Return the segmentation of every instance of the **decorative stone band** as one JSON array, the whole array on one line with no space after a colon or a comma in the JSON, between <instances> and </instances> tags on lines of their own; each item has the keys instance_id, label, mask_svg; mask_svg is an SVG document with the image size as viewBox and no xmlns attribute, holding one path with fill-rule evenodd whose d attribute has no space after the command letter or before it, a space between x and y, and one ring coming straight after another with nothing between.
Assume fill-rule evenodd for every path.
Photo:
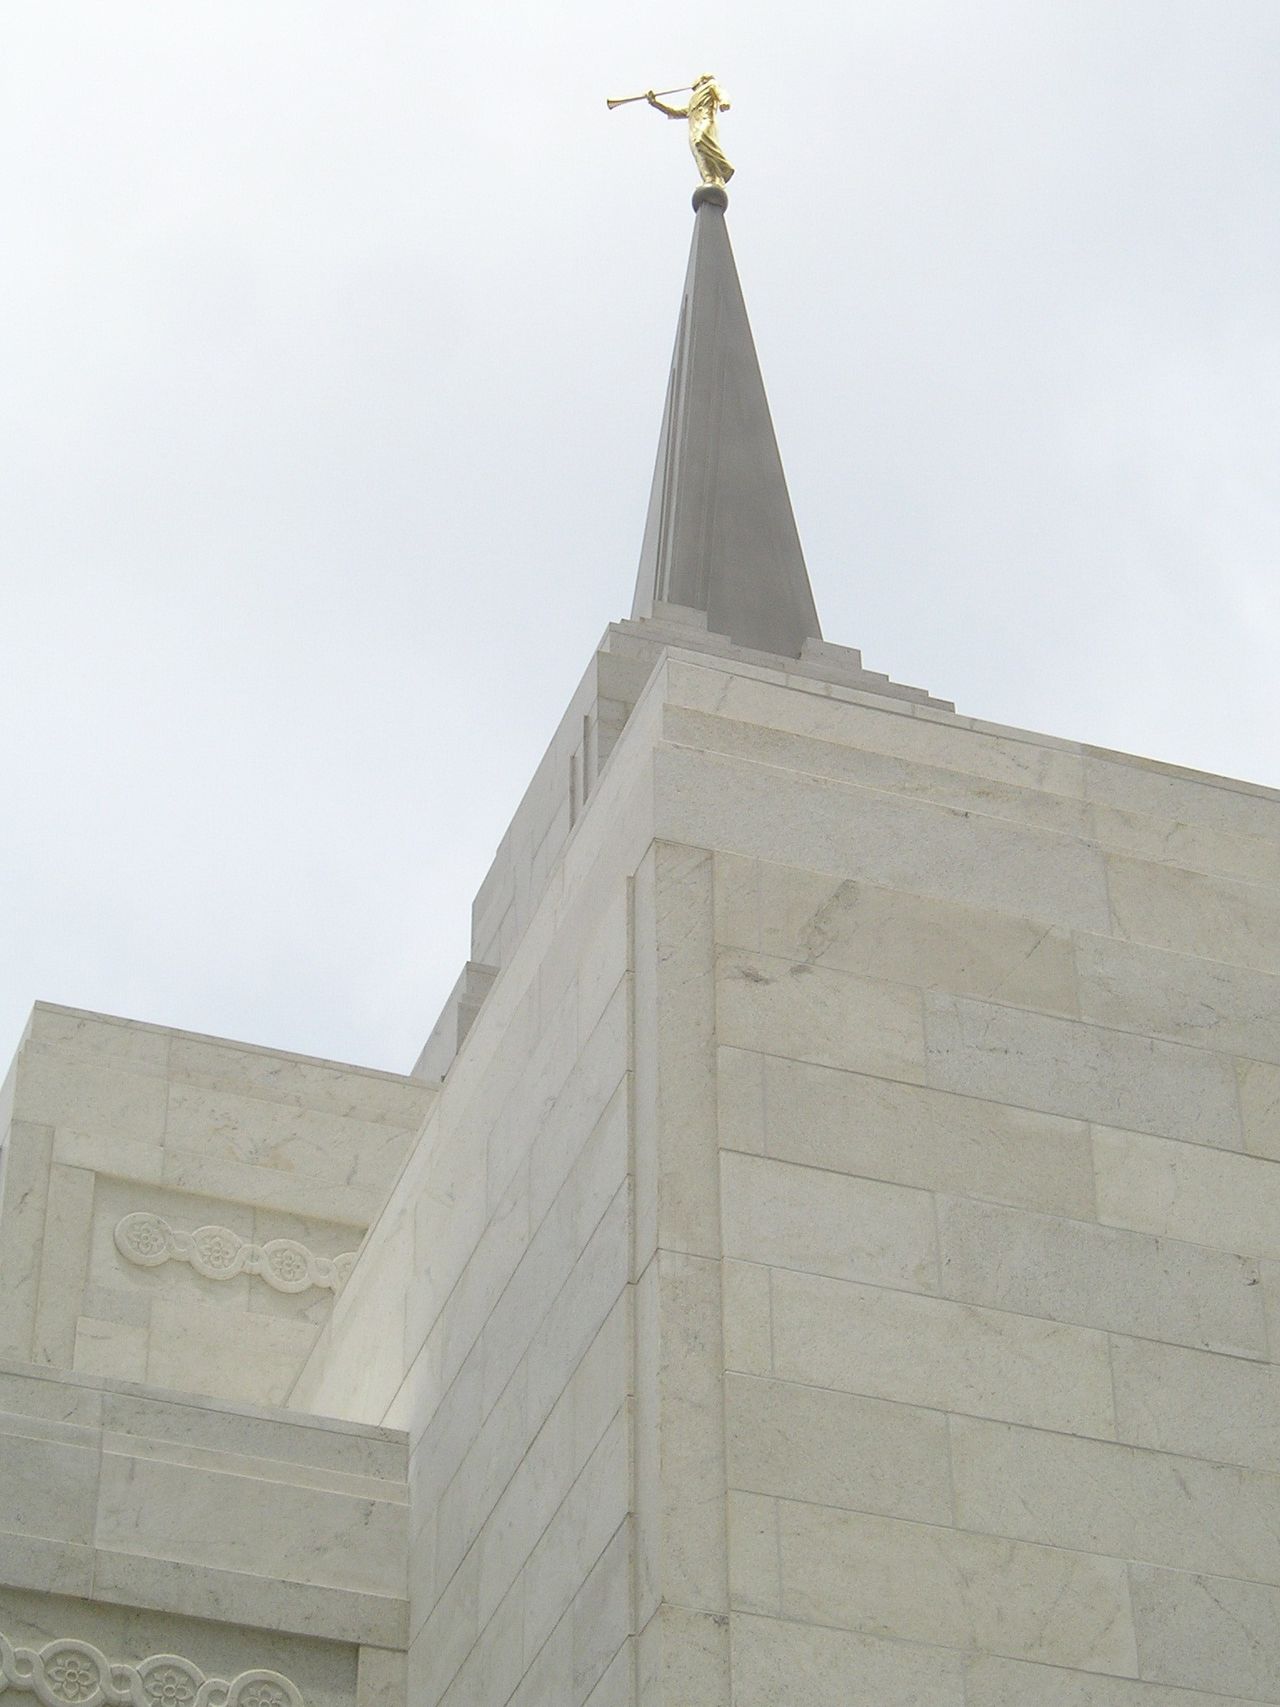
<instances>
[{"instance_id":1,"label":"decorative stone band","mask_svg":"<svg viewBox=\"0 0 1280 1707\"><path fill-rule=\"evenodd\" d=\"M75 1639L57 1639L38 1649L13 1645L0 1633L0 1696L9 1688L34 1694L44 1707L176 1707L304 1707L301 1693L290 1680L271 1670L247 1670L230 1681L207 1677L188 1660L168 1654L151 1656L137 1665L112 1663L92 1644Z\"/></svg>"},{"instance_id":2,"label":"decorative stone band","mask_svg":"<svg viewBox=\"0 0 1280 1707\"><path fill-rule=\"evenodd\" d=\"M260 1244L245 1240L232 1230L218 1225L206 1225L189 1232L175 1229L159 1214L139 1212L124 1216L114 1229L116 1247L127 1260L140 1266L155 1267L173 1259L186 1262L211 1281L230 1279L242 1273L258 1275L277 1291L294 1294L316 1286L338 1293L349 1275L357 1253L348 1251L333 1258L316 1255L299 1242L282 1238Z\"/></svg>"}]
</instances>

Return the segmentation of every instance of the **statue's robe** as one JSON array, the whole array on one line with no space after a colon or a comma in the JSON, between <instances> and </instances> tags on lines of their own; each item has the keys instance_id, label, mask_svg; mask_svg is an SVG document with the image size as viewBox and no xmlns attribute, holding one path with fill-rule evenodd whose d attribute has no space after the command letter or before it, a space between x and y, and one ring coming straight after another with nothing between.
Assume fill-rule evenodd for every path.
<instances>
[{"instance_id":1,"label":"statue's robe","mask_svg":"<svg viewBox=\"0 0 1280 1707\"><path fill-rule=\"evenodd\" d=\"M721 150L717 132L717 114L722 104L727 105L725 93L712 82L694 91L688 105L690 147L704 182L710 184L725 184L733 175L734 169Z\"/></svg>"}]
</instances>

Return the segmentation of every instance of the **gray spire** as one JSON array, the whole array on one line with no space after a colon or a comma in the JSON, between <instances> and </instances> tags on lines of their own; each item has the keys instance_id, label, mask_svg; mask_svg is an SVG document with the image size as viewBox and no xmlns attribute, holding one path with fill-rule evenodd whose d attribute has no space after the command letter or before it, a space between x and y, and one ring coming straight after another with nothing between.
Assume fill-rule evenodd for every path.
<instances>
[{"instance_id":1,"label":"gray spire","mask_svg":"<svg viewBox=\"0 0 1280 1707\"><path fill-rule=\"evenodd\" d=\"M797 658L806 639L822 637L725 222L725 192L705 186L694 195L695 222L632 613L634 618L648 617L659 602L706 612L709 628L746 647Z\"/></svg>"}]
</instances>

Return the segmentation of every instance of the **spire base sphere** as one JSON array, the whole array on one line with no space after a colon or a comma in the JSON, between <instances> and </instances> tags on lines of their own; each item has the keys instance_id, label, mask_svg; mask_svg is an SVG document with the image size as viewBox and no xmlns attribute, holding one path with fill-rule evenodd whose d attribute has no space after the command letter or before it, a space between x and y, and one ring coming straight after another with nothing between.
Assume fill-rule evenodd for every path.
<instances>
[{"instance_id":1,"label":"spire base sphere","mask_svg":"<svg viewBox=\"0 0 1280 1707\"><path fill-rule=\"evenodd\" d=\"M727 190L721 186L702 184L693 192L692 205L695 212L704 205L709 205L726 211L729 203Z\"/></svg>"}]
</instances>

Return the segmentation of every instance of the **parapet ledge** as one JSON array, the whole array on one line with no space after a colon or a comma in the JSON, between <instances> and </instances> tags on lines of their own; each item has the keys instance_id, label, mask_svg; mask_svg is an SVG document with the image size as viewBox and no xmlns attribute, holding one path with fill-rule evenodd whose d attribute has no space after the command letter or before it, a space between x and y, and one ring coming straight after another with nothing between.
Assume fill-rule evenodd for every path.
<instances>
[{"instance_id":1,"label":"parapet ledge","mask_svg":"<svg viewBox=\"0 0 1280 1707\"><path fill-rule=\"evenodd\" d=\"M222 1404L155 1388L4 1362L0 1364L0 1449L11 1472L0 1491L0 1585L20 1590L66 1594L111 1605L202 1617L253 1628L398 1649L407 1643L407 1438L398 1431L293 1414L277 1408Z\"/></svg>"}]
</instances>

